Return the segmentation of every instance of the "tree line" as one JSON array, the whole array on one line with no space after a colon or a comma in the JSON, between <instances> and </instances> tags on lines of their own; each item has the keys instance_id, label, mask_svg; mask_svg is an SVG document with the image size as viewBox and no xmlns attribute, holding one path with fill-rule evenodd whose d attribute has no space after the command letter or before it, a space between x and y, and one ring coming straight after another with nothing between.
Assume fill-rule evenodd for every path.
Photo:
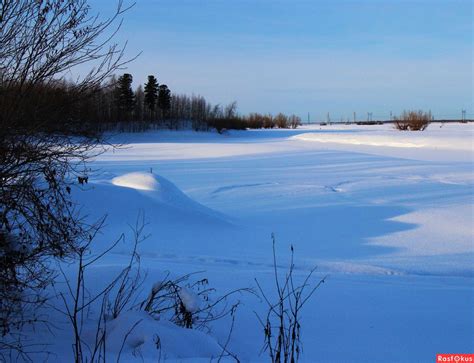
<instances>
[{"instance_id":1,"label":"tree line","mask_svg":"<svg viewBox=\"0 0 474 363\"><path fill-rule=\"evenodd\" d=\"M149 75L145 84L132 89L133 75L126 73L117 78L114 76L109 82L109 86L103 88L94 102L97 109L95 117L90 118L103 130L114 129L118 128L125 131L141 131L155 127L162 128L179 129L185 127L191 127L196 131L208 130L214 128L221 132L225 129L272 128L295 128L301 124L301 119L295 115L288 116L281 113L275 116L252 113L248 115L238 115L237 110L237 103L233 102L226 106L213 105L200 95L173 94L166 84L159 84L157 78L153 75ZM86 108L91 111L91 104Z\"/></svg>"},{"instance_id":2,"label":"tree line","mask_svg":"<svg viewBox=\"0 0 474 363\"><path fill-rule=\"evenodd\" d=\"M233 102L225 106L212 104L199 95L174 94L166 84L159 84L155 75L149 75L145 84L132 89L133 77L129 72L118 76L113 75L102 83L83 89L73 82L51 80L47 82L35 84L29 91L28 99L24 99L15 109L22 111L10 116L19 121L34 125L41 125L42 131L55 132L61 129L75 130L80 133L88 132L121 131L134 132L157 128L167 128L172 129L191 128L197 131L207 131L213 128L220 132L226 129L269 128L295 128L301 124L301 119L295 115L288 116L281 113L276 115L253 113L241 116L237 111L237 103ZM15 86L9 85L8 89L4 89L0 103L0 112L11 109L10 101L16 98Z\"/></svg>"}]
</instances>

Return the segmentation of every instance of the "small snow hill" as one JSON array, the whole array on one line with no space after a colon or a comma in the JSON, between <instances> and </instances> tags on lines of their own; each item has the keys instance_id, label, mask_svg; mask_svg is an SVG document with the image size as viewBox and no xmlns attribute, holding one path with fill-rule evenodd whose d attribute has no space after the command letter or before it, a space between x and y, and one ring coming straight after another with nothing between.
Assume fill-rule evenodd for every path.
<instances>
[{"instance_id":1,"label":"small snow hill","mask_svg":"<svg viewBox=\"0 0 474 363\"><path fill-rule=\"evenodd\" d=\"M212 210L193 200L186 195L170 181L163 177L155 174L149 173L133 172L116 177L111 180L112 184L116 186L134 189L141 192L155 201L169 208L204 216L221 219L223 221L227 219L224 214Z\"/></svg>"},{"instance_id":2,"label":"small snow hill","mask_svg":"<svg viewBox=\"0 0 474 363\"><path fill-rule=\"evenodd\" d=\"M101 180L91 183L89 189L78 194L79 201L85 208L84 212L93 219L107 215L106 224L102 231L102 240L114 241L122 233L128 233L132 230L128 227L135 224L139 215L143 215L146 223L144 233L151 236L141 246L141 252L163 254L175 253L183 247L188 251L193 249L193 244L201 252L213 247L209 245L215 234L235 228L230 218L195 201L186 195L170 181L163 177L150 173L134 172L115 177L107 180Z\"/></svg>"}]
</instances>

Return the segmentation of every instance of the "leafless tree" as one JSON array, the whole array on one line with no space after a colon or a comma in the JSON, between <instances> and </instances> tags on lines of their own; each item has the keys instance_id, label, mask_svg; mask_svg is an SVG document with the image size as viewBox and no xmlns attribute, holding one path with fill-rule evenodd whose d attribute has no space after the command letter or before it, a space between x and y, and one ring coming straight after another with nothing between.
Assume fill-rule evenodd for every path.
<instances>
[{"instance_id":1,"label":"leafless tree","mask_svg":"<svg viewBox=\"0 0 474 363\"><path fill-rule=\"evenodd\" d=\"M36 320L33 311L47 299L41 292L54 280L55 274L50 259L63 259L77 253L78 242L90 239L93 227L85 222L71 197L78 176L87 177L87 161L98 152L97 137L75 120L61 116L64 107L75 108L74 101L94 94L111 74L125 63L123 59L124 49L113 42L113 37L120 26L122 14L129 8L119 0L115 12L110 18L103 20L93 14L86 0L0 0L0 302L0 334L5 335L20 327L23 323ZM89 67L90 72L72 82L65 82L69 71L80 65ZM53 92L61 87L73 96L63 102Z\"/></svg>"},{"instance_id":2,"label":"leafless tree","mask_svg":"<svg viewBox=\"0 0 474 363\"><path fill-rule=\"evenodd\" d=\"M112 38L120 26L120 17L128 8L119 0L114 14L108 19L101 21L98 17L91 14L91 9L86 0L1 0L0 5L0 71L0 82L2 95L0 107L2 111L1 122L2 129L7 128L17 132L20 125L28 129L36 130L44 125L31 125L30 120L25 120L19 106L24 103L36 88L55 84L59 81L64 80L70 70L80 65L87 65L91 70L74 82L74 90L79 94L100 86L102 82L123 64L123 48L112 42ZM37 100L36 111L41 109L41 100Z\"/></svg>"}]
</instances>

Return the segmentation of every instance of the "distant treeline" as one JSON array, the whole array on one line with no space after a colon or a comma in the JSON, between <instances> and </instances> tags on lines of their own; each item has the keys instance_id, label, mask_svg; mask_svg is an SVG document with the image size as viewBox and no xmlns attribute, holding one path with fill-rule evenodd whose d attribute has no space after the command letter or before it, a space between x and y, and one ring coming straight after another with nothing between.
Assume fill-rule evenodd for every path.
<instances>
[{"instance_id":1,"label":"distant treeline","mask_svg":"<svg viewBox=\"0 0 474 363\"><path fill-rule=\"evenodd\" d=\"M350 121L344 122L332 122L328 123L323 121L318 123L320 126L333 125L369 125L395 124L397 122L394 118L393 120L389 120L367 121L360 121L354 122ZM429 123L467 123L474 122L474 120L472 119L434 119Z\"/></svg>"},{"instance_id":2,"label":"distant treeline","mask_svg":"<svg viewBox=\"0 0 474 363\"><path fill-rule=\"evenodd\" d=\"M53 81L32 87L29 91L27 99L20 100L16 99L12 86L8 88L10 92L2 92L2 100L0 100L0 111L10 109L8 102L21 102L21 113L12 116L19 122L36 125L41 125L41 129L51 131L64 128L97 131L119 131L134 132L157 128L179 129L184 127L196 130L205 130L216 129L219 133L226 129L269 128L295 128L302 123L300 118L294 115L288 116L280 113L275 116L255 113L247 115L238 115L236 101L226 106L210 104L203 96L195 95L173 94L166 84L159 84L153 75L148 76L147 82L133 90L132 86L133 76L126 73L117 78L113 77L106 83L85 91L78 88L76 84L63 81Z\"/></svg>"}]
</instances>

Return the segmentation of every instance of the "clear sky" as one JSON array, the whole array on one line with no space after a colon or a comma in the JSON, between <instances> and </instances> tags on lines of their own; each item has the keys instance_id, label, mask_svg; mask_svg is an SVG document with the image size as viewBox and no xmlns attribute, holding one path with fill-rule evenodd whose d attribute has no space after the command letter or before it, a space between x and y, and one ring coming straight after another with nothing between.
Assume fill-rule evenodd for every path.
<instances>
[{"instance_id":1,"label":"clear sky","mask_svg":"<svg viewBox=\"0 0 474 363\"><path fill-rule=\"evenodd\" d=\"M128 39L127 54L133 55L141 51L140 57L129 65L126 71L134 75L134 86L144 82L148 74L156 75L159 82L167 84L173 92L204 95L211 103L225 104L236 100L240 112L296 113L305 120L309 111L312 119L323 119L329 111L333 120L352 118L354 110L358 119L367 119L367 112L372 112L374 118L388 118L390 111L395 114L404 109L431 109L435 117L461 117L461 110L465 109L473 118L473 0L370 0L136 0L136 5L125 14L123 26L117 39L120 43ZM112 10L116 0L90 0L93 9L105 15Z\"/></svg>"}]
</instances>

